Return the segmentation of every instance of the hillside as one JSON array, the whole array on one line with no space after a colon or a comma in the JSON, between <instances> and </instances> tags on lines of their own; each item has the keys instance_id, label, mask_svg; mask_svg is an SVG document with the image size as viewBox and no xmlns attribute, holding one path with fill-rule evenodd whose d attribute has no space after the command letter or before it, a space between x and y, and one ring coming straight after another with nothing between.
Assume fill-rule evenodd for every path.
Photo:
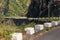
<instances>
[{"instance_id":1,"label":"hillside","mask_svg":"<svg viewBox=\"0 0 60 40\"><path fill-rule=\"evenodd\" d=\"M48 17L48 14L50 15L51 18L52 16L56 17L56 16L58 17L60 15L59 12L60 12L60 9L59 9L60 8L60 5L59 5L60 3L58 4L58 0L57 3L52 1L44 0L43 1L42 0L0 0L0 13L2 13L2 14L0 14L0 15L4 15L4 16L10 16L10 17L23 17L23 16L27 16L27 17ZM57 13L58 13L58 14ZM58 15L59 14L59 15Z\"/></svg>"},{"instance_id":2,"label":"hillside","mask_svg":"<svg viewBox=\"0 0 60 40\"><path fill-rule=\"evenodd\" d=\"M28 9L30 2L30 0L0 0L0 5L1 13L3 13L8 16L25 16L26 13Z\"/></svg>"}]
</instances>

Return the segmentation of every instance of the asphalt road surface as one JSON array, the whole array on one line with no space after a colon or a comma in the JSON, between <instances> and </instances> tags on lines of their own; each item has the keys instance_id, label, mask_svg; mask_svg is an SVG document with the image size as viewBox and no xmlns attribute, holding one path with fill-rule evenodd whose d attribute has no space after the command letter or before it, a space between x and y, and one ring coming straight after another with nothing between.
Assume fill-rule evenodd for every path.
<instances>
[{"instance_id":1,"label":"asphalt road surface","mask_svg":"<svg viewBox=\"0 0 60 40\"><path fill-rule=\"evenodd\" d=\"M60 40L60 28L58 29L56 29L47 33L42 36L37 38L36 40Z\"/></svg>"}]
</instances>

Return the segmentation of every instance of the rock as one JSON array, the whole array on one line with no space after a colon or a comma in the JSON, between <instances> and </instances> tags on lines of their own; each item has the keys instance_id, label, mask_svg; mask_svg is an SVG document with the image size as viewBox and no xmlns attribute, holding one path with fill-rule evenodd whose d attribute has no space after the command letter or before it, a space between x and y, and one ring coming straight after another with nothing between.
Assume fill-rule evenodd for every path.
<instances>
[{"instance_id":1,"label":"rock","mask_svg":"<svg viewBox=\"0 0 60 40\"><path fill-rule=\"evenodd\" d=\"M26 27L28 28L25 28L26 34L31 35L35 33L34 28L30 27Z\"/></svg>"},{"instance_id":2,"label":"rock","mask_svg":"<svg viewBox=\"0 0 60 40\"><path fill-rule=\"evenodd\" d=\"M11 40L23 40L22 35L22 33L13 33L12 36Z\"/></svg>"},{"instance_id":3,"label":"rock","mask_svg":"<svg viewBox=\"0 0 60 40\"><path fill-rule=\"evenodd\" d=\"M44 26L41 24L37 24L39 25L35 25L35 32L40 32L38 31L44 30Z\"/></svg>"},{"instance_id":4,"label":"rock","mask_svg":"<svg viewBox=\"0 0 60 40\"><path fill-rule=\"evenodd\" d=\"M58 25L58 21L52 21L52 26L57 26Z\"/></svg>"},{"instance_id":5,"label":"rock","mask_svg":"<svg viewBox=\"0 0 60 40\"><path fill-rule=\"evenodd\" d=\"M52 24L50 23L44 23L44 27L52 27Z\"/></svg>"},{"instance_id":6,"label":"rock","mask_svg":"<svg viewBox=\"0 0 60 40\"><path fill-rule=\"evenodd\" d=\"M60 25L60 19L58 22L58 25Z\"/></svg>"}]
</instances>

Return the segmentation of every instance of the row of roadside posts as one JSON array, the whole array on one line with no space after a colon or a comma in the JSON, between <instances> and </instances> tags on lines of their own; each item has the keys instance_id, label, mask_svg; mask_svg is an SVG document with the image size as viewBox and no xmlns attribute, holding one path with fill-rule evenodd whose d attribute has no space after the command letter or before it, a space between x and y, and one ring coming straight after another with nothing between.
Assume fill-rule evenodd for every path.
<instances>
[{"instance_id":1,"label":"row of roadside posts","mask_svg":"<svg viewBox=\"0 0 60 40\"><path fill-rule=\"evenodd\" d=\"M29 38L34 34L39 32L40 31L45 30L49 28L57 27L57 25L60 25L60 20L58 21L53 21L49 23L49 22L43 24L39 24L35 25L34 29L33 27L29 27L25 28L26 33L26 37L27 36L25 40L31 40ZM23 40L23 36L22 33L13 33L11 36L11 40Z\"/></svg>"}]
</instances>

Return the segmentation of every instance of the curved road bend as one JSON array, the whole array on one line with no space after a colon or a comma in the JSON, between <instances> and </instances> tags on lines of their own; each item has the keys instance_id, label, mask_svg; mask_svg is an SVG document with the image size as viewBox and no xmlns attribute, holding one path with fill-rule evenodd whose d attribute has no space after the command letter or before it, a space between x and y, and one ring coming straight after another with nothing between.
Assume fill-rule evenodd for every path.
<instances>
[{"instance_id":1,"label":"curved road bend","mask_svg":"<svg viewBox=\"0 0 60 40\"><path fill-rule=\"evenodd\" d=\"M56 29L45 34L44 35L37 38L34 40L60 40L60 28Z\"/></svg>"}]
</instances>

